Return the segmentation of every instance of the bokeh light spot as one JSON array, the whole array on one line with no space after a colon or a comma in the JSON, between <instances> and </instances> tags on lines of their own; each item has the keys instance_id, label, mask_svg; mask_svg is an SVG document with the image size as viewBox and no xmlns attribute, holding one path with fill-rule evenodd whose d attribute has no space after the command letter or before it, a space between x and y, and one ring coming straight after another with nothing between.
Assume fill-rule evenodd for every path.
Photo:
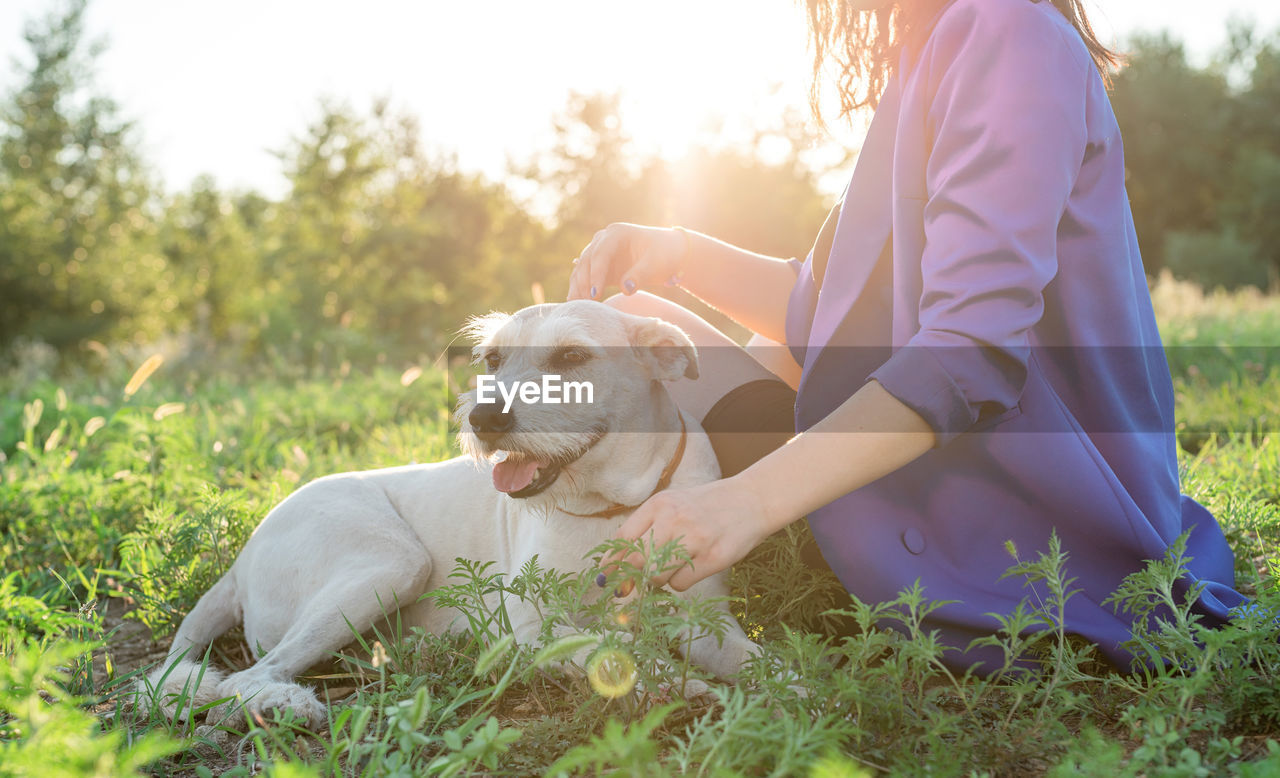
<instances>
[{"instance_id":1,"label":"bokeh light spot","mask_svg":"<svg viewBox=\"0 0 1280 778\"><path fill-rule=\"evenodd\" d=\"M603 649L594 656L588 664L587 673L588 679L593 689L602 696L611 699L617 698L629 693L635 686L637 678L635 663L629 653L618 649Z\"/></svg>"}]
</instances>

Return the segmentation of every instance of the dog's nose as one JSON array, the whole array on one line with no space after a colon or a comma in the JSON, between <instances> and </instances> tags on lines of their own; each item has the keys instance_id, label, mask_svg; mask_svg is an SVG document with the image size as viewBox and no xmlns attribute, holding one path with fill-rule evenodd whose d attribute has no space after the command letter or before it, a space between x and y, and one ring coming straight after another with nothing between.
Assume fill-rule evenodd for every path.
<instances>
[{"instance_id":1,"label":"dog's nose","mask_svg":"<svg viewBox=\"0 0 1280 778\"><path fill-rule=\"evenodd\" d=\"M514 413L503 412L501 405L496 403L479 403L469 414L468 419L474 433L484 442L493 442L512 429L515 423Z\"/></svg>"}]
</instances>

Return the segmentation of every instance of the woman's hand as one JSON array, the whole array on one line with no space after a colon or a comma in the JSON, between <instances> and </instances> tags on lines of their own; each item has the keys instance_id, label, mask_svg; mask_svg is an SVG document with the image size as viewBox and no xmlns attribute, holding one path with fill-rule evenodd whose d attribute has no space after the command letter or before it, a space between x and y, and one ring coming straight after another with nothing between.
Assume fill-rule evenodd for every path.
<instances>
[{"instance_id":1,"label":"woman's hand","mask_svg":"<svg viewBox=\"0 0 1280 778\"><path fill-rule=\"evenodd\" d=\"M758 254L728 244L704 234L680 228L659 228L619 222L600 230L574 261L567 298L601 300L609 287L616 285L628 296L643 289L654 291L662 285L676 285L756 333L779 342L784 342L787 305L797 276L787 260Z\"/></svg>"},{"instance_id":2,"label":"woman's hand","mask_svg":"<svg viewBox=\"0 0 1280 778\"><path fill-rule=\"evenodd\" d=\"M667 490L654 495L639 507L617 531L616 537L630 540L643 539L645 547L650 550L677 539L688 553L691 561L680 568L663 571L650 580L653 586L669 585L677 591L683 591L701 580L726 569L743 558L775 529L767 517L762 503L745 482L731 478L689 488ZM625 561L643 569L645 558L636 552ZM617 563L617 559L606 557L601 566L608 571Z\"/></svg>"},{"instance_id":3,"label":"woman's hand","mask_svg":"<svg viewBox=\"0 0 1280 778\"><path fill-rule=\"evenodd\" d=\"M696 487L659 492L640 506L621 526L615 536L630 540L643 539L647 551L678 538L693 562L677 570L663 572L651 580L656 585L668 584L680 591L738 561L767 536L791 522L917 459L935 446L937 434L924 418L872 379L822 420L735 476ZM626 561L639 568L645 563L644 555L635 552ZM611 555L604 559L601 566L607 573L618 561Z\"/></svg>"},{"instance_id":4,"label":"woman's hand","mask_svg":"<svg viewBox=\"0 0 1280 778\"><path fill-rule=\"evenodd\" d=\"M581 251L571 275L567 299L601 299L607 287L617 284L627 296L641 289L659 286L682 274L689 249L689 239L677 229L652 227L623 223L614 223L597 232L590 243Z\"/></svg>"}]
</instances>

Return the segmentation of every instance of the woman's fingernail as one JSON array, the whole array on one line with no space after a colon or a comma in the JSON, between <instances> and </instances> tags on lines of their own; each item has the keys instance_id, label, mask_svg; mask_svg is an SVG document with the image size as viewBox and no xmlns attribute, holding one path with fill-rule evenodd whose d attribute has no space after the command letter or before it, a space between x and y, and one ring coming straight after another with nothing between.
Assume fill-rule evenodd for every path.
<instances>
[{"instance_id":1,"label":"woman's fingernail","mask_svg":"<svg viewBox=\"0 0 1280 778\"><path fill-rule=\"evenodd\" d=\"M607 580L607 575L603 572L599 572L595 579L595 582L598 587L605 587Z\"/></svg>"},{"instance_id":2,"label":"woman's fingernail","mask_svg":"<svg viewBox=\"0 0 1280 778\"><path fill-rule=\"evenodd\" d=\"M631 279L626 279L623 284L625 290L627 294L633 294L636 290L637 286L635 281Z\"/></svg>"},{"instance_id":3,"label":"woman's fingernail","mask_svg":"<svg viewBox=\"0 0 1280 778\"><path fill-rule=\"evenodd\" d=\"M597 295L597 287L593 286L590 289L590 296L593 300Z\"/></svg>"}]
</instances>

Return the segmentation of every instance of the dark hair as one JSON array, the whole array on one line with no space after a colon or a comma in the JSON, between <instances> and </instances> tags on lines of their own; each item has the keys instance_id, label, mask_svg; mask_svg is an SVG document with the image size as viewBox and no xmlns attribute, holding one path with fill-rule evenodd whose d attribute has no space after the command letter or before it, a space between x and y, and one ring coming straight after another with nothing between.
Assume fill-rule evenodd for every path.
<instances>
[{"instance_id":1,"label":"dark hair","mask_svg":"<svg viewBox=\"0 0 1280 778\"><path fill-rule=\"evenodd\" d=\"M875 107L897 63L901 49L922 17L929 15L945 0L887 0L879 10L860 11L848 0L805 0L814 59L810 100L815 116L819 116L819 84L823 69L829 59L834 65L842 118L863 107ZM1050 0L1078 31L1103 79L1110 86L1110 69L1119 65L1122 58L1099 41L1087 17L1082 0Z\"/></svg>"}]
</instances>

